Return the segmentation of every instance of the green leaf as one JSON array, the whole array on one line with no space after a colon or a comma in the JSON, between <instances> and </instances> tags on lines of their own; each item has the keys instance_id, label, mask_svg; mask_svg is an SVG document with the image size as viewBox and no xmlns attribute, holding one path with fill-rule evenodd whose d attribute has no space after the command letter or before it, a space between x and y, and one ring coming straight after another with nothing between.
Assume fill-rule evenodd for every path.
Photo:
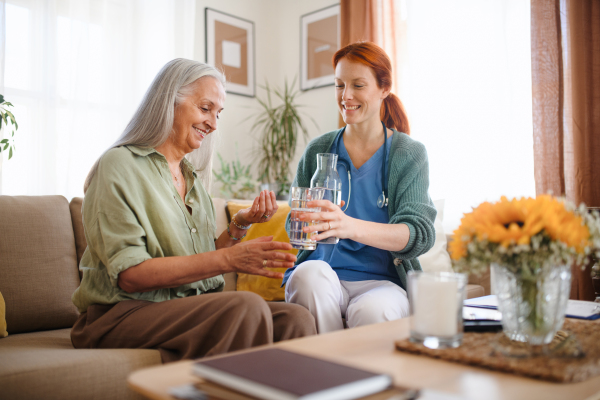
<instances>
[{"instance_id":1,"label":"green leaf","mask_svg":"<svg viewBox=\"0 0 600 400\"><path fill-rule=\"evenodd\" d=\"M0 139L0 143L8 143L8 139L2 139L1 141Z\"/></svg>"},{"instance_id":2,"label":"green leaf","mask_svg":"<svg viewBox=\"0 0 600 400\"><path fill-rule=\"evenodd\" d=\"M10 160L12 158L13 154L13 148L11 147L9 151L9 155L8 159Z\"/></svg>"},{"instance_id":3,"label":"green leaf","mask_svg":"<svg viewBox=\"0 0 600 400\"><path fill-rule=\"evenodd\" d=\"M18 129L18 125L14 116L10 111L6 111L6 114L11 121L12 124L16 126L16 129Z\"/></svg>"},{"instance_id":4,"label":"green leaf","mask_svg":"<svg viewBox=\"0 0 600 400\"><path fill-rule=\"evenodd\" d=\"M6 143L3 149L3 150L7 150L7 148L8 148L10 144L8 143Z\"/></svg>"},{"instance_id":5,"label":"green leaf","mask_svg":"<svg viewBox=\"0 0 600 400\"><path fill-rule=\"evenodd\" d=\"M4 96L0 94L0 104L4 103Z\"/></svg>"}]
</instances>

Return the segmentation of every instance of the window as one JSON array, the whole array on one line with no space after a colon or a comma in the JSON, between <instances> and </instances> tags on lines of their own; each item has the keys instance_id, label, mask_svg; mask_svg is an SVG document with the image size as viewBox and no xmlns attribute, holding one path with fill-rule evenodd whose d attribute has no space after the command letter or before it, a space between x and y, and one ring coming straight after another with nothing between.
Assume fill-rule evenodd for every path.
<instances>
[{"instance_id":1,"label":"window","mask_svg":"<svg viewBox=\"0 0 600 400\"><path fill-rule=\"evenodd\" d=\"M15 195L61 194L68 198L83 195L83 184L89 170L98 157L116 140L125 127L154 76L166 62L178 56L191 57L195 14L193 2L137 2L125 0L6 0L6 42L4 88L4 96L15 105L14 112L19 125L15 143L16 151L13 159L2 163L2 194Z\"/></svg>"},{"instance_id":2,"label":"window","mask_svg":"<svg viewBox=\"0 0 600 400\"><path fill-rule=\"evenodd\" d=\"M411 126L411 136L425 145L428 152L430 171L430 194L433 200L445 198L444 226L447 233L458 227L461 215L484 201L496 201L503 195L508 197L535 196L533 161L532 99L531 90L530 15L530 1L513 0L509 1L436 1L406 0L403 8L407 34L398 93L406 106Z\"/></svg>"}]
</instances>

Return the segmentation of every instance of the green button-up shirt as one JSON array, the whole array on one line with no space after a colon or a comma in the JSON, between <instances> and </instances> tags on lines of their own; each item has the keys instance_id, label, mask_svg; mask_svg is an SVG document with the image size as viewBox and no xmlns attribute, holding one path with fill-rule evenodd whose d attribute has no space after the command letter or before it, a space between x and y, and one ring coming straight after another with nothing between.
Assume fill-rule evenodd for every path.
<instances>
[{"instance_id":1,"label":"green button-up shirt","mask_svg":"<svg viewBox=\"0 0 600 400\"><path fill-rule=\"evenodd\" d=\"M111 149L102 157L97 171L86 193L83 204L83 222L88 246L83 255L79 267L84 274L80 285L71 298L81 313L85 312L88 306L94 304L113 304L123 300L136 299L156 302L209 292L223 290L224 280L221 275L177 287L140 293L126 293L117 284L119 273L146 260L157 257L184 256L215 250L216 228L215 210L211 199L195 173L192 165L184 158L182 168L188 189L184 203L174 187L166 158L154 149L145 149L130 145ZM191 215L186 206L192 209Z\"/></svg>"}]
</instances>

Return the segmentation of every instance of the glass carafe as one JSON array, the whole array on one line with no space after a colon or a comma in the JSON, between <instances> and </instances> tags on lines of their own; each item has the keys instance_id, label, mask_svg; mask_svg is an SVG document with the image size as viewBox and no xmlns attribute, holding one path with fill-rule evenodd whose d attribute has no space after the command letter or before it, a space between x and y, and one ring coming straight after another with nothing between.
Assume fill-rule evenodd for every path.
<instances>
[{"instance_id":1,"label":"glass carafe","mask_svg":"<svg viewBox=\"0 0 600 400\"><path fill-rule=\"evenodd\" d=\"M317 169L311 180L310 188L317 187L326 189L323 199L328 200L339 206L341 205L341 191L342 185L341 180L337 171L337 163L338 155L333 153L319 153L317 156ZM329 237L329 238L319 241L318 244L337 244L340 238L334 237Z\"/></svg>"}]
</instances>

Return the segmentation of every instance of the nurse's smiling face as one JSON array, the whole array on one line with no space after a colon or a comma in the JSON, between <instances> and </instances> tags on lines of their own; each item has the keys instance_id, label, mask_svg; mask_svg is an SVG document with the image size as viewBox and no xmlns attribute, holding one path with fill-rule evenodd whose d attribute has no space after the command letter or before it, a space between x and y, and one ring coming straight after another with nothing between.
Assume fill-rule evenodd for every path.
<instances>
[{"instance_id":1,"label":"nurse's smiling face","mask_svg":"<svg viewBox=\"0 0 600 400\"><path fill-rule=\"evenodd\" d=\"M382 102L389 93L391 89L383 89L378 86L375 73L370 67L361 63L349 61L347 58L342 58L337 64L335 72L336 98L340 112L346 124L351 125L353 124L370 123L374 120L379 121L380 117L380 111Z\"/></svg>"}]
</instances>

